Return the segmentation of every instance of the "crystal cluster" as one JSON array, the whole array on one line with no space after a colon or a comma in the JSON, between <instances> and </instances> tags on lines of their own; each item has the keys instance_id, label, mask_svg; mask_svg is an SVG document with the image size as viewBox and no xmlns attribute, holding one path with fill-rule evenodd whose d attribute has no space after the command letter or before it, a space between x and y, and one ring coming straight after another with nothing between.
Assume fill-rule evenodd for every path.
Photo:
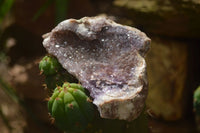
<instances>
[{"instance_id":1,"label":"crystal cluster","mask_svg":"<svg viewBox=\"0 0 200 133\"><path fill-rule=\"evenodd\" d=\"M43 44L49 54L54 55L66 70L73 75L79 80L83 87L90 91L90 95L93 99L93 103L98 107L101 117L105 118L127 120L129 121L137 118L142 111L144 106L147 93L146 63L144 57L149 49L150 47L150 40L143 32L131 27L118 24L103 16L99 16L95 17L85 17L79 20L69 19L62 22L49 33L45 34Z\"/></svg>"}]
</instances>

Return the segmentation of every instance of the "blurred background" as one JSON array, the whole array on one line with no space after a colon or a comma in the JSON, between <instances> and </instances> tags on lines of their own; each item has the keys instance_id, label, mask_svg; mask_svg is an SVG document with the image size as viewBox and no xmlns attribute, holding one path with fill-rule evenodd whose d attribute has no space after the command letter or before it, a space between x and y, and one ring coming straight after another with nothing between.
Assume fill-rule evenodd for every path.
<instances>
[{"instance_id":1,"label":"blurred background","mask_svg":"<svg viewBox=\"0 0 200 133\"><path fill-rule=\"evenodd\" d=\"M60 21L70 18L80 19L85 16L95 16L101 14L105 14L109 16L119 23L135 27L146 33L152 40L151 49L146 58L148 67L149 91L148 97L146 102L149 128L150 132L155 133L162 133L177 132L186 133L197 132L196 128L198 124L195 121L195 115L193 111L193 93L200 83L200 0L0 0L0 133L57 133L62 132L52 125L48 112L45 98L48 98L48 92L44 88L44 77L39 74L38 63L42 57L47 53L42 45L42 35L52 30Z\"/></svg>"}]
</instances>

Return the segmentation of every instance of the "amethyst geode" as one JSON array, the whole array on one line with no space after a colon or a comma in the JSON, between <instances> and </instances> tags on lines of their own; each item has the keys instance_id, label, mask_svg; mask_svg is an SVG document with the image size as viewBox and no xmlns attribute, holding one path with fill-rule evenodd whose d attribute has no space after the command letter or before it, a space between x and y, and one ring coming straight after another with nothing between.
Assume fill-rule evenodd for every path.
<instances>
[{"instance_id":1,"label":"amethyst geode","mask_svg":"<svg viewBox=\"0 0 200 133\"><path fill-rule=\"evenodd\" d=\"M45 34L43 44L47 51L51 54L55 56L66 70L77 78L85 88L89 90L91 97L94 98L93 103L98 107L101 117L111 119L132 120L138 117L142 111L144 106L147 93L147 88L146 65L144 58L150 47L150 40L143 32L131 27L118 24L103 16L99 16L97 17L85 17L79 20L69 19L62 22L49 33Z\"/></svg>"}]
</instances>

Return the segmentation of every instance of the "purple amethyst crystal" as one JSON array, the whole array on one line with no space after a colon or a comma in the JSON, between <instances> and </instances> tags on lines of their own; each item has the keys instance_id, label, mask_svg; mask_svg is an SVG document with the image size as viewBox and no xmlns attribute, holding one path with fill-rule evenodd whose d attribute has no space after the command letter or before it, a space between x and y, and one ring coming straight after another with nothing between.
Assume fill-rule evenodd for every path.
<instances>
[{"instance_id":1,"label":"purple amethyst crystal","mask_svg":"<svg viewBox=\"0 0 200 133\"><path fill-rule=\"evenodd\" d=\"M146 65L144 58L150 47L150 40L143 32L131 27L118 24L103 16L99 16L95 17L85 17L79 20L69 19L62 22L49 33L45 34L43 44L47 51L51 54L55 56L66 70L77 78L85 88L89 90L90 94L93 99L93 103L98 107L101 117L110 119L133 120L139 116L143 109L147 93L147 88Z\"/></svg>"}]
</instances>

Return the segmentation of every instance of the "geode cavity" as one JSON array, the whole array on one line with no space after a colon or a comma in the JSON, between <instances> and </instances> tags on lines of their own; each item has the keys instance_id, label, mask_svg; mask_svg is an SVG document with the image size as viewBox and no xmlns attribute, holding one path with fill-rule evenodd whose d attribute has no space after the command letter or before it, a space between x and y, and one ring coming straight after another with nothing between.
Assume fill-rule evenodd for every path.
<instances>
[{"instance_id":1,"label":"geode cavity","mask_svg":"<svg viewBox=\"0 0 200 133\"><path fill-rule=\"evenodd\" d=\"M150 47L150 40L143 32L131 27L118 24L103 16L96 17L85 17L79 20L69 19L62 22L49 33L47 33L44 37L43 45L49 53L55 56L66 70L77 78L85 88L89 90L91 97L94 97L93 103L98 107L101 117L105 118L126 120L130 121L138 117L141 112L142 112L147 94L147 88L146 65L144 58Z\"/></svg>"}]
</instances>

